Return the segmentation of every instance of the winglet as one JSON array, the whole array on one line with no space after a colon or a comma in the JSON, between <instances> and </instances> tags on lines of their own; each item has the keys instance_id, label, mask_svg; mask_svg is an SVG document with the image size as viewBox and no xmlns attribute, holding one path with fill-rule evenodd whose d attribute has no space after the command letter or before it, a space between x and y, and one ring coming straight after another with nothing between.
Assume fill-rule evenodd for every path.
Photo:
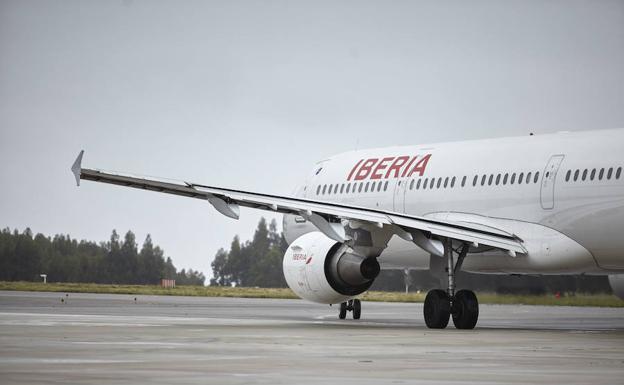
<instances>
[{"instance_id":1,"label":"winglet","mask_svg":"<svg viewBox=\"0 0 624 385\"><path fill-rule=\"evenodd\" d=\"M81 165L81 164L84 152L84 150L81 150L71 168L71 170L74 175L76 180L77 186L80 186Z\"/></svg>"}]
</instances>

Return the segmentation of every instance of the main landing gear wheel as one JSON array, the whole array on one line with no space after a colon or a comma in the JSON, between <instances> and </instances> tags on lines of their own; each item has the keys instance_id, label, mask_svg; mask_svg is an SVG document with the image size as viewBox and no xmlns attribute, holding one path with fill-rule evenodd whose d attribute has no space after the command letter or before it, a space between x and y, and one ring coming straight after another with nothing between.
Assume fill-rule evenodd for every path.
<instances>
[{"instance_id":1,"label":"main landing gear wheel","mask_svg":"<svg viewBox=\"0 0 624 385\"><path fill-rule=\"evenodd\" d=\"M466 290L460 290L455 295L452 306L453 322L457 329L473 329L477 323L479 312L477 296L472 291Z\"/></svg>"},{"instance_id":2,"label":"main landing gear wheel","mask_svg":"<svg viewBox=\"0 0 624 385\"><path fill-rule=\"evenodd\" d=\"M341 303L339 313L339 319L345 319L348 310L352 312L353 319L360 319L361 315L361 301L358 299L354 299L346 302Z\"/></svg>"},{"instance_id":3,"label":"main landing gear wheel","mask_svg":"<svg viewBox=\"0 0 624 385\"><path fill-rule=\"evenodd\" d=\"M354 299L352 305L352 311L353 319L360 319L361 313L361 301L358 299Z\"/></svg>"},{"instance_id":4,"label":"main landing gear wheel","mask_svg":"<svg viewBox=\"0 0 624 385\"><path fill-rule=\"evenodd\" d=\"M444 329L448 325L451 307L450 300L446 292L442 290L437 289L429 291L426 297L424 305L424 317L427 327L437 329Z\"/></svg>"},{"instance_id":5,"label":"main landing gear wheel","mask_svg":"<svg viewBox=\"0 0 624 385\"><path fill-rule=\"evenodd\" d=\"M446 239L444 243L444 254L447 264L446 270L448 277L448 287L447 292L439 289L432 290L427 294L423 309L424 317L427 327L437 329L442 329L447 327L451 314L454 324L457 329L473 329L476 325L479 313L479 307L476 295L471 290L460 290L455 294L455 275L460 269L470 247L465 243L459 251L453 249L452 239ZM453 262L453 254L455 251L458 255L457 264Z\"/></svg>"},{"instance_id":6,"label":"main landing gear wheel","mask_svg":"<svg viewBox=\"0 0 624 385\"><path fill-rule=\"evenodd\" d=\"M348 303L344 302L340 304L339 317L339 319L344 319L346 318L347 310L347 304Z\"/></svg>"}]
</instances>

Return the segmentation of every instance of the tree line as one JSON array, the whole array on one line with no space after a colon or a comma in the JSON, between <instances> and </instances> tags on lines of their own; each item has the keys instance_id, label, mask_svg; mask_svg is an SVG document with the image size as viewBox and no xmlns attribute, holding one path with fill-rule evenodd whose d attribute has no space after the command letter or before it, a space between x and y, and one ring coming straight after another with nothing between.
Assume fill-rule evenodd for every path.
<instances>
[{"instance_id":1,"label":"tree line","mask_svg":"<svg viewBox=\"0 0 624 385\"><path fill-rule=\"evenodd\" d=\"M108 242L99 243L73 239L68 235L57 235L50 237L40 234L34 235L28 228L22 232L5 228L0 233L0 281L40 281L40 274L46 274L49 282L70 282L132 284L158 284L161 279L175 279L177 285L204 285L205 277L203 273L191 269L178 271L170 257L165 257L164 251L156 245L148 234L139 250L133 231L129 231L121 238L114 229ZM282 233L278 232L275 220L269 223L262 217L251 240L243 241L236 235L227 249L219 249L212 263L213 276L210 286L287 287L282 270L282 258L288 246ZM568 275L564 276L518 276L473 274L461 271L456 278L460 286L467 289L505 293L531 293L535 294L561 292L612 292L605 276ZM399 270L382 270L370 290L403 291L408 283L410 291L425 290L445 286L428 270L411 270L407 272Z\"/></svg>"},{"instance_id":2,"label":"tree line","mask_svg":"<svg viewBox=\"0 0 624 385\"><path fill-rule=\"evenodd\" d=\"M213 277L210 281L210 285L223 286L233 286L286 287L282 269L282 258L288 246L282 234L277 232L277 226L274 220L268 225L265 219L261 218L251 241L241 242L238 236L234 237L229 250L219 249L212 263ZM462 288L480 291L521 294L539 294L561 292L612 292L606 276L566 275L542 276L510 275L494 275L476 274L460 271L457 276L457 281ZM393 291L403 291L408 283L410 291L425 291L435 288L445 287L445 283L440 281L440 277L427 270L382 270L370 290Z\"/></svg>"},{"instance_id":3,"label":"tree line","mask_svg":"<svg viewBox=\"0 0 624 385\"><path fill-rule=\"evenodd\" d=\"M109 241L98 243L73 239L68 235L57 235L50 237L40 234L33 235L32 231L28 228L22 232L5 228L0 233L0 280L9 281L41 281L40 274L46 274L48 282L70 282L120 284L158 284L162 278L175 279L177 285L204 285L205 279L203 273L191 269L178 271L169 257L165 258L163 250L154 243L148 234L139 251L134 232L128 231L122 240L117 232L113 230Z\"/></svg>"},{"instance_id":4,"label":"tree line","mask_svg":"<svg viewBox=\"0 0 624 385\"><path fill-rule=\"evenodd\" d=\"M276 221L272 220L268 225L265 219L261 218L251 241L241 242L238 236L234 237L227 251L222 248L218 250L212 263L213 277L210 281L210 285L216 286L287 287L282 270L282 258L288 246L282 233L278 233Z\"/></svg>"}]
</instances>

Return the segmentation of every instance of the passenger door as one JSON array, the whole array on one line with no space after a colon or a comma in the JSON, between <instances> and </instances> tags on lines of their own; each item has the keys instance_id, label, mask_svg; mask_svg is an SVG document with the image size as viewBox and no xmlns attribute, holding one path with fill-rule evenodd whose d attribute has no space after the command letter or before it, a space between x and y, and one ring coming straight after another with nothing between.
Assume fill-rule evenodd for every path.
<instances>
[{"instance_id":1,"label":"passenger door","mask_svg":"<svg viewBox=\"0 0 624 385\"><path fill-rule=\"evenodd\" d=\"M393 202L393 211L403 213L404 211L404 207L405 191L407 184L409 178L402 178L396 180L395 184Z\"/></svg>"},{"instance_id":2,"label":"passenger door","mask_svg":"<svg viewBox=\"0 0 624 385\"><path fill-rule=\"evenodd\" d=\"M554 208L555 200L555 189L556 177L560 166L564 158L564 154L560 154L552 156L547 164L542 177L540 196L541 205L544 210L549 210Z\"/></svg>"}]
</instances>

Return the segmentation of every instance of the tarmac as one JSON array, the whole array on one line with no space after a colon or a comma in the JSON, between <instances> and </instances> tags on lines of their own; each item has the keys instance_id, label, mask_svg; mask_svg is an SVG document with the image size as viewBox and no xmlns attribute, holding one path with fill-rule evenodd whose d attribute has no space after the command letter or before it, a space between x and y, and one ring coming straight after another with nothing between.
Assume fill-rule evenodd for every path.
<instances>
[{"instance_id":1,"label":"tarmac","mask_svg":"<svg viewBox=\"0 0 624 385\"><path fill-rule=\"evenodd\" d=\"M359 384L592 384L624 384L624 308L555 307L508 305L481 305L479 322L475 330L457 330L451 325L445 330L427 330L422 317L422 304L363 302L361 320L337 320L338 308L295 300L183 297L16 292L0 292L0 384Z\"/></svg>"}]
</instances>

